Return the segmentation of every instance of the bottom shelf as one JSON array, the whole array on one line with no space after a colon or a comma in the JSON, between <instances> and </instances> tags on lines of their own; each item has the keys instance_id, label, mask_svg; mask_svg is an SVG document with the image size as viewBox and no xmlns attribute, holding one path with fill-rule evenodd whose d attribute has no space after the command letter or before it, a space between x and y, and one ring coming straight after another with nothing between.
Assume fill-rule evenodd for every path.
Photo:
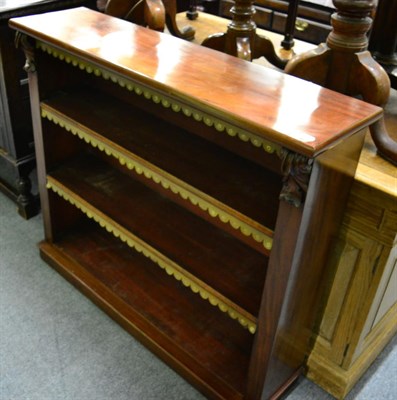
<instances>
[{"instance_id":1,"label":"bottom shelf","mask_svg":"<svg viewBox=\"0 0 397 400\"><path fill-rule=\"evenodd\" d=\"M248 366L254 336L216 308L212 306L161 270L147 258L132 250L123 243L89 221L55 243L41 242L40 249L42 258L74 284L134 336L204 393L212 398L241 399L245 390Z\"/></svg>"}]
</instances>

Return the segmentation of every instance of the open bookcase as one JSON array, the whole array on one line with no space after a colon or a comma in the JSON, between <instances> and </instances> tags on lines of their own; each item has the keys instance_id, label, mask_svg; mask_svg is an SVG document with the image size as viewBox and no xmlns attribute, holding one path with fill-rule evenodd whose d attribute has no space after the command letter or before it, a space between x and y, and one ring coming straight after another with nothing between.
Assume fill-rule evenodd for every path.
<instances>
[{"instance_id":1,"label":"open bookcase","mask_svg":"<svg viewBox=\"0 0 397 400\"><path fill-rule=\"evenodd\" d=\"M259 399L279 396L300 374L309 347L311 327L315 320L327 252L338 225L362 143L364 127L382 116L379 108L262 67L83 8L13 19L10 23L27 58L38 171L45 235L40 245L41 256L124 327L207 396L218 399ZM305 99L298 111L290 109L301 93Z\"/></svg>"}]
</instances>

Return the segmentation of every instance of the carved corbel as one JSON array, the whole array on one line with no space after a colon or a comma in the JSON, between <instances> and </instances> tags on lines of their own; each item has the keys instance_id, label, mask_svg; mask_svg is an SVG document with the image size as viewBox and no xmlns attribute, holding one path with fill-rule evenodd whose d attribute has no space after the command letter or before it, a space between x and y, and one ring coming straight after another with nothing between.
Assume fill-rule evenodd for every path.
<instances>
[{"instance_id":1,"label":"carved corbel","mask_svg":"<svg viewBox=\"0 0 397 400\"><path fill-rule=\"evenodd\" d=\"M15 38L15 44L16 48L21 48L24 52L26 59L25 64L23 68L27 73L36 71L36 69L34 57L34 47L29 41L28 36L20 32L17 32Z\"/></svg>"},{"instance_id":2,"label":"carved corbel","mask_svg":"<svg viewBox=\"0 0 397 400\"><path fill-rule=\"evenodd\" d=\"M295 153L285 149L282 149L279 153L282 162L281 166L283 175L283 186L279 198L298 208L304 202L306 195L311 172L312 168L313 160L303 155Z\"/></svg>"}]
</instances>

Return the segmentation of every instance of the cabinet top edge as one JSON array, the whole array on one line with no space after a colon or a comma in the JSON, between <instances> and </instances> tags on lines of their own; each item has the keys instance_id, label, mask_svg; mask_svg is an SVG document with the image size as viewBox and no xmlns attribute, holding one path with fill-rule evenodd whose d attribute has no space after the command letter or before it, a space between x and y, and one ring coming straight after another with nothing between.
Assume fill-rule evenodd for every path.
<instances>
[{"instance_id":1,"label":"cabinet top edge","mask_svg":"<svg viewBox=\"0 0 397 400\"><path fill-rule=\"evenodd\" d=\"M354 98L346 96L276 70L245 61L229 55L188 42L164 33L160 33L83 7L10 19L9 25L14 29L75 56L157 90L179 101L197 107L266 139L308 156L315 156L380 118L382 114L382 109Z\"/></svg>"}]
</instances>

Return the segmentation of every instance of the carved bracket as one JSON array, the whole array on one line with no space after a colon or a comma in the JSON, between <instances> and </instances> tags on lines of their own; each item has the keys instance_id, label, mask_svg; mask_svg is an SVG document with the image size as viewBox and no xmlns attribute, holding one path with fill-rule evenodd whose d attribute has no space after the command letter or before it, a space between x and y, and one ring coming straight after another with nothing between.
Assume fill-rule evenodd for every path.
<instances>
[{"instance_id":1,"label":"carved bracket","mask_svg":"<svg viewBox=\"0 0 397 400\"><path fill-rule=\"evenodd\" d=\"M283 148L278 154L282 161L283 185L279 198L297 207L298 207L304 202L306 195L311 172L312 168L313 160L307 157L290 151Z\"/></svg>"},{"instance_id":2,"label":"carved bracket","mask_svg":"<svg viewBox=\"0 0 397 400\"><path fill-rule=\"evenodd\" d=\"M35 72L36 70L35 62L34 57L34 47L29 41L28 37L20 32L17 32L15 36L15 44L16 48L21 48L24 52L26 59L26 61L24 67L23 67L26 72Z\"/></svg>"}]
</instances>

